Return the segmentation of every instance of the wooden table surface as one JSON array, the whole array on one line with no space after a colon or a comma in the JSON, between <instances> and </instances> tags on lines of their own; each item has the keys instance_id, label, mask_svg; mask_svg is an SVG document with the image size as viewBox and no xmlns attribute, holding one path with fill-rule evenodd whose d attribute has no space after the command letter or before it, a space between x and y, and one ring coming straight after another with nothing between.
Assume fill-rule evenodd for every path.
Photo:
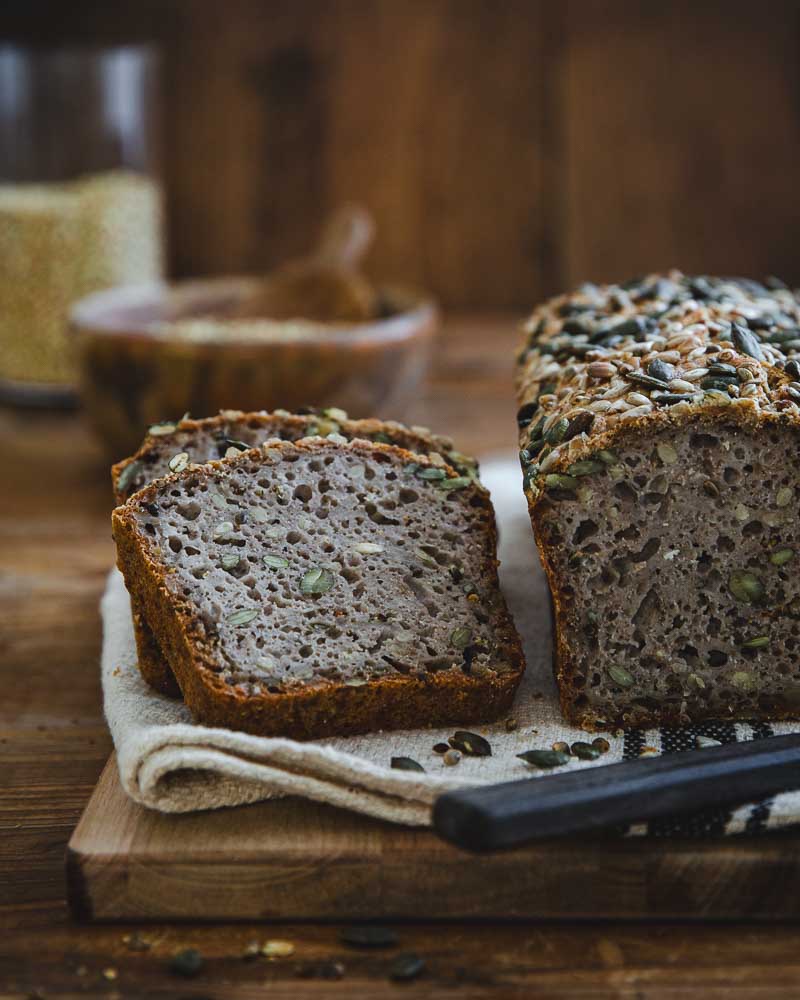
<instances>
[{"instance_id":1,"label":"wooden table surface","mask_svg":"<svg viewBox=\"0 0 800 1000\"><path fill-rule=\"evenodd\" d=\"M352 949L339 941L339 925L204 925L80 926L71 921L65 902L63 858L65 846L112 746L102 718L99 676L100 625L97 601L114 552L110 538L107 463L77 415L44 415L0 409L0 679L0 997L143 997L230 998L331 996L371 998L408 994L423 997L590 997L660 998L690 995L705 998L799 996L800 958L798 930L792 925L608 924L409 924L398 927L399 945L386 951ZM453 435L464 449L484 454L514 447L513 403L509 392L510 362L517 336L512 319L468 318L448 322L434 375L408 418ZM426 960L425 971L412 985L390 981L390 966L400 952L415 952ZM242 955L250 941L289 940L296 950L287 958L245 960ZM197 948L205 962L195 979L182 979L168 969L172 955L185 948ZM131 948L130 934L139 931L147 948Z\"/></svg>"}]
</instances>

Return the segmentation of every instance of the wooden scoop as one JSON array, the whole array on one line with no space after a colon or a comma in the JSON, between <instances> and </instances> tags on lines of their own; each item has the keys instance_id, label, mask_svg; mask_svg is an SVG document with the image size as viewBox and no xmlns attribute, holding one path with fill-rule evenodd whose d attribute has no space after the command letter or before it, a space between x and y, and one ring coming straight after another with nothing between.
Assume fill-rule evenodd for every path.
<instances>
[{"instance_id":1,"label":"wooden scoop","mask_svg":"<svg viewBox=\"0 0 800 1000\"><path fill-rule=\"evenodd\" d=\"M240 303L233 315L237 318L300 319L328 322L362 322L375 317L377 309L377 292L356 268L374 237L374 223L370 214L358 205L346 205L336 212L325 226L318 247L310 256L290 261L269 274L257 292Z\"/></svg>"}]
</instances>

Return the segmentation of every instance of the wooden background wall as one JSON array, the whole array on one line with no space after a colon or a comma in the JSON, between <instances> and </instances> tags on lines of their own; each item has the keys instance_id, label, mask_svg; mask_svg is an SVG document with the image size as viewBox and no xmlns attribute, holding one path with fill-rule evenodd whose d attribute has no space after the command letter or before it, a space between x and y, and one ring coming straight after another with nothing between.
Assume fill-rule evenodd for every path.
<instances>
[{"instance_id":1,"label":"wooden background wall","mask_svg":"<svg viewBox=\"0 0 800 1000\"><path fill-rule=\"evenodd\" d=\"M250 0L137 0L130 2L6 2L0 10L0 34L85 40L159 38L165 47L165 170L169 201L172 271L177 275L258 270L308 246L325 212L345 199L362 199L376 214L380 235L370 263L374 274L431 288L451 307L526 309L540 297L585 279L619 278L660 267L759 275L773 272L800 284L800 82L798 78L800 4L786 0L669 0Z\"/></svg>"}]
</instances>

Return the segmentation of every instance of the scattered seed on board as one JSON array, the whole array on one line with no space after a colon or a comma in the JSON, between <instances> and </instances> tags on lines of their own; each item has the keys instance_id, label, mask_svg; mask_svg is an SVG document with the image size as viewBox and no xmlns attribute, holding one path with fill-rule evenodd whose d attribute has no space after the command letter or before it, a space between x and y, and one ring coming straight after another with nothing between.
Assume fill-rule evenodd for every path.
<instances>
[{"instance_id":1,"label":"scattered seed on board","mask_svg":"<svg viewBox=\"0 0 800 1000\"><path fill-rule=\"evenodd\" d=\"M557 752L562 753L570 754L570 747L568 743L564 741L557 741L552 744L552 750Z\"/></svg>"},{"instance_id":2,"label":"scattered seed on board","mask_svg":"<svg viewBox=\"0 0 800 1000\"><path fill-rule=\"evenodd\" d=\"M448 743L443 742L439 742L434 744L432 748L433 752L437 754L442 755L446 754L450 748Z\"/></svg>"},{"instance_id":3,"label":"scattered seed on board","mask_svg":"<svg viewBox=\"0 0 800 1000\"><path fill-rule=\"evenodd\" d=\"M467 731L456 731L453 736L449 738L449 743L451 747L467 755L483 757L492 755L491 745L485 738L477 734Z\"/></svg>"},{"instance_id":4,"label":"scattered seed on board","mask_svg":"<svg viewBox=\"0 0 800 1000\"><path fill-rule=\"evenodd\" d=\"M399 770L419 772L425 773L425 768L416 761L409 757L403 756L391 757L391 768Z\"/></svg>"},{"instance_id":5,"label":"scattered seed on board","mask_svg":"<svg viewBox=\"0 0 800 1000\"><path fill-rule=\"evenodd\" d=\"M599 737L592 740L592 745L602 754L608 753L610 749L610 744L605 738Z\"/></svg>"},{"instance_id":6,"label":"scattered seed on board","mask_svg":"<svg viewBox=\"0 0 800 1000\"><path fill-rule=\"evenodd\" d=\"M596 760L600 755L600 750L589 743L584 741L576 741L571 746L570 750L571 754L579 759L586 760Z\"/></svg>"},{"instance_id":7,"label":"scattered seed on board","mask_svg":"<svg viewBox=\"0 0 800 1000\"><path fill-rule=\"evenodd\" d=\"M446 766L455 766L461 761L462 755L460 751L450 748L443 754L443 761Z\"/></svg>"},{"instance_id":8,"label":"scattered seed on board","mask_svg":"<svg viewBox=\"0 0 800 1000\"><path fill-rule=\"evenodd\" d=\"M425 960L419 956L413 953L406 953L398 956L393 962L390 969L389 977L392 981L399 982L411 981L419 977L423 972L425 968Z\"/></svg>"},{"instance_id":9,"label":"scattered seed on board","mask_svg":"<svg viewBox=\"0 0 800 1000\"><path fill-rule=\"evenodd\" d=\"M286 940L275 939L273 940L267 940L260 949L261 954L269 958L279 958L291 956L295 952L295 947L293 943Z\"/></svg>"},{"instance_id":10,"label":"scattered seed on board","mask_svg":"<svg viewBox=\"0 0 800 1000\"><path fill-rule=\"evenodd\" d=\"M172 974L190 978L198 975L204 964L203 956L195 949L185 949L175 954L169 962L168 969Z\"/></svg>"},{"instance_id":11,"label":"scattered seed on board","mask_svg":"<svg viewBox=\"0 0 800 1000\"><path fill-rule=\"evenodd\" d=\"M538 749L524 752L516 755L519 759L540 769L551 769L568 763L570 759L569 753L560 751L552 750Z\"/></svg>"},{"instance_id":12,"label":"scattered seed on board","mask_svg":"<svg viewBox=\"0 0 800 1000\"><path fill-rule=\"evenodd\" d=\"M518 729L518 721L514 718L509 716L504 723L504 727L506 732L512 732Z\"/></svg>"},{"instance_id":13,"label":"scattered seed on board","mask_svg":"<svg viewBox=\"0 0 800 1000\"><path fill-rule=\"evenodd\" d=\"M710 737L702 735L697 735L695 740L697 748L708 748L722 745L720 741Z\"/></svg>"}]
</instances>

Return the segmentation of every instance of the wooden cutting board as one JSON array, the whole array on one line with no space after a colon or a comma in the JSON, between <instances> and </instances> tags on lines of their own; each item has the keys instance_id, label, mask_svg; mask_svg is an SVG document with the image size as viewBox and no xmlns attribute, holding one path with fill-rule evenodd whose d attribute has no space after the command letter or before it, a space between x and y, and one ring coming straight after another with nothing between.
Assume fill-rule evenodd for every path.
<instances>
[{"instance_id":1,"label":"wooden cutting board","mask_svg":"<svg viewBox=\"0 0 800 1000\"><path fill-rule=\"evenodd\" d=\"M74 915L85 920L210 919L317 919L356 920L372 918L630 918L785 919L800 916L800 837L780 834L703 841L656 838L584 837L550 841L499 855L472 856L441 842L431 831L402 828L312 802L292 799L190 815L164 815L137 806L123 793L112 756L69 843L67 861L69 897Z\"/></svg>"}]
</instances>

